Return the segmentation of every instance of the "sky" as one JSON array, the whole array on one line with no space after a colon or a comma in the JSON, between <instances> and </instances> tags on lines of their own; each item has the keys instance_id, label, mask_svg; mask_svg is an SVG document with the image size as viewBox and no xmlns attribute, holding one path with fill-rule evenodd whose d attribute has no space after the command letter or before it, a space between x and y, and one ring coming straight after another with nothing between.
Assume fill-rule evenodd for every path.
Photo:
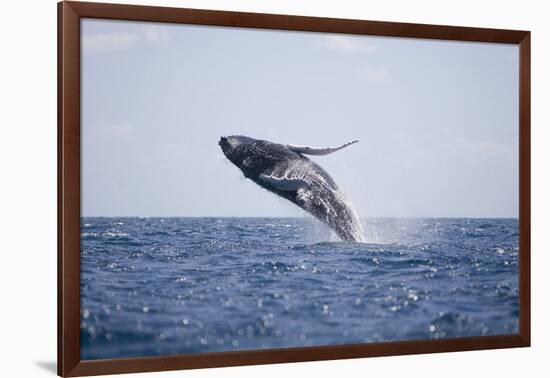
<instances>
[{"instance_id":1,"label":"sky","mask_svg":"<svg viewBox=\"0 0 550 378\"><path fill-rule=\"evenodd\" d=\"M245 179L240 170L225 159L217 143L221 136L238 134L285 144L334 146L359 138L359 143L327 156L311 157L331 175L362 217L518 217L518 49L515 45L233 28L106 20L82 19L81 29L82 81L81 112L82 216L306 216L302 210Z\"/></svg>"}]
</instances>

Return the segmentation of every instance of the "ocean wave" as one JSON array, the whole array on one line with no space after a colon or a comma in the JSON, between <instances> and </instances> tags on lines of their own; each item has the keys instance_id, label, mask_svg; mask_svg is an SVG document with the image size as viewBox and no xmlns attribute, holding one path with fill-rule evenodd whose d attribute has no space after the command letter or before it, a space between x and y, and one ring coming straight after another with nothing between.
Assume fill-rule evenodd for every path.
<instances>
[{"instance_id":1,"label":"ocean wave","mask_svg":"<svg viewBox=\"0 0 550 378\"><path fill-rule=\"evenodd\" d=\"M458 337L515 333L518 328L518 245L516 220L438 219L376 219L363 221L369 243L333 242L326 233L312 233L312 222L305 219L173 218L160 220L155 218L137 219L85 218L81 232L81 306L89 312L81 314L81 355L83 359L126 357L366 342Z\"/></svg>"}]
</instances>

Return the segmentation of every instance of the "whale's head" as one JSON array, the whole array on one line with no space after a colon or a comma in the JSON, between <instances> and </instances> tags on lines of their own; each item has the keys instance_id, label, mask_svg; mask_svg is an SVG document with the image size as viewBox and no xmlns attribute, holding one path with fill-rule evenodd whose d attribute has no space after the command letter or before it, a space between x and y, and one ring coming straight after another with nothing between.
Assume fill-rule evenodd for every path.
<instances>
[{"instance_id":1,"label":"whale's head","mask_svg":"<svg viewBox=\"0 0 550 378\"><path fill-rule=\"evenodd\" d=\"M247 146L257 141L252 138L244 136L222 136L218 143L222 150L224 154L229 160L233 161L233 159L237 158L242 155Z\"/></svg>"},{"instance_id":2,"label":"whale's head","mask_svg":"<svg viewBox=\"0 0 550 378\"><path fill-rule=\"evenodd\" d=\"M270 154L269 151L273 152L273 148L278 145L273 143L244 136L236 135L221 137L218 143L227 159L231 161L235 165L243 172L246 177L252 178L256 177L262 172L274 164L273 153Z\"/></svg>"}]
</instances>

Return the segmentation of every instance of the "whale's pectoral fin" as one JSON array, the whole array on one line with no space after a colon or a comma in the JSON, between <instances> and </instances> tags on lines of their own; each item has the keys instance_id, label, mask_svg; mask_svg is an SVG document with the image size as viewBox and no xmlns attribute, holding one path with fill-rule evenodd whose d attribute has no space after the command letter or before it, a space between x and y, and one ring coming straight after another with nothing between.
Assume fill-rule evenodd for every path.
<instances>
[{"instance_id":1,"label":"whale's pectoral fin","mask_svg":"<svg viewBox=\"0 0 550 378\"><path fill-rule=\"evenodd\" d=\"M300 179L286 178L277 178L269 175L261 174L258 178L265 183L279 190L286 191L293 191L304 188L308 187L308 185L305 181Z\"/></svg>"},{"instance_id":2,"label":"whale's pectoral fin","mask_svg":"<svg viewBox=\"0 0 550 378\"><path fill-rule=\"evenodd\" d=\"M307 146L287 145L287 148L297 153L309 155L327 155L340 150L353 144L358 142L358 139L353 141L349 142L337 147L323 147L325 148Z\"/></svg>"}]
</instances>

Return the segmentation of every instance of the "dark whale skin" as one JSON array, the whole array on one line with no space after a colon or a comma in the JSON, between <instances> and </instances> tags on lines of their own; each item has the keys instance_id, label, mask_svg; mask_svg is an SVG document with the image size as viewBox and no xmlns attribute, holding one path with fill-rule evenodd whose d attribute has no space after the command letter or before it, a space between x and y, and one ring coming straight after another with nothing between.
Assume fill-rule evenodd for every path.
<instances>
[{"instance_id":1,"label":"dark whale skin","mask_svg":"<svg viewBox=\"0 0 550 378\"><path fill-rule=\"evenodd\" d=\"M251 180L263 188L295 204L329 226L344 241L350 241L359 242L363 241L360 223L351 205L345 198L332 178L323 168L302 154L292 151L285 145L243 136L230 136L220 138L219 144L226 157L242 171L245 177ZM286 178L303 182L303 186L298 189L288 190L282 190L261 178L263 174L277 179Z\"/></svg>"}]
</instances>

